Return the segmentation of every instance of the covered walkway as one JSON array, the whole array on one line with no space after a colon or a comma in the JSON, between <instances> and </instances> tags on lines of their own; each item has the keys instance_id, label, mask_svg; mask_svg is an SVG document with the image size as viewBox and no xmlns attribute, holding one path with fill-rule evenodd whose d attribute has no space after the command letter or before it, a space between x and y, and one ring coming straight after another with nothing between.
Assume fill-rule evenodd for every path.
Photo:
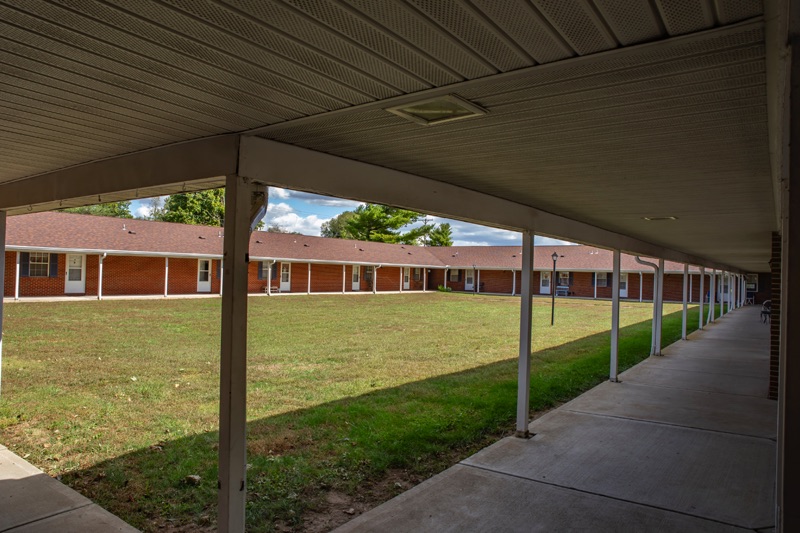
<instances>
[{"instance_id":1,"label":"covered walkway","mask_svg":"<svg viewBox=\"0 0 800 533\"><path fill-rule=\"evenodd\" d=\"M369 531L595 531L646 531L673 532L771 531L774 526L774 503L777 403L767 399L769 375L769 327L759 321L759 308L744 306L664 350L663 357L652 357L621 375L621 383L606 382L530 424L532 439L506 438L409 491L341 527L339 533Z\"/></svg>"},{"instance_id":2,"label":"covered walkway","mask_svg":"<svg viewBox=\"0 0 800 533\"><path fill-rule=\"evenodd\" d=\"M0 445L0 533L134 533L138 531L78 493L57 481L15 454Z\"/></svg>"}]
</instances>

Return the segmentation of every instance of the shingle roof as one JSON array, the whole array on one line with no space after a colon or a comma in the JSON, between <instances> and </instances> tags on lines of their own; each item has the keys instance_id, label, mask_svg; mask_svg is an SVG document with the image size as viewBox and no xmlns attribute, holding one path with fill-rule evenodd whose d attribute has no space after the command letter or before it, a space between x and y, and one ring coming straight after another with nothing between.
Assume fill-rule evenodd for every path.
<instances>
[{"instance_id":1,"label":"shingle roof","mask_svg":"<svg viewBox=\"0 0 800 533\"><path fill-rule=\"evenodd\" d=\"M12 249L72 250L85 252L154 255L222 257L223 233L222 228L130 219L124 219L58 212L43 212L9 217L7 227L7 248ZM476 246L426 247L336 239L290 234L254 232L251 238L250 255L253 260L275 259L302 262L322 262L464 268L503 269L521 269L522 246ZM558 269L562 271L610 271L612 267L612 251L588 246L535 246L534 265L536 270L552 269L552 253L559 253ZM649 271L649 267L638 264L632 256L622 254L621 269L628 272ZM666 262L666 272L682 272L683 264Z\"/></svg>"}]
</instances>

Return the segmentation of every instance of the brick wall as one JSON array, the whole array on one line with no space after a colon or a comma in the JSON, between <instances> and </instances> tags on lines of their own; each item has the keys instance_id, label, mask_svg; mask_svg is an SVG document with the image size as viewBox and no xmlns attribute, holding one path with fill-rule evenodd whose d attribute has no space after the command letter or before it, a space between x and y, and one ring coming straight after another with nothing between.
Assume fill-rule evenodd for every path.
<instances>
[{"instance_id":1,"label":"brick wall","mask_svg":"<svg viewBox=\"0 0 800 533\"><path fill-rule=\"evenodd\" d=\"M513 281L512 272L507 270L480 270L480 277L481 291L488 293L511 294L513 286Z\"/></svg>"},{"instance_id":2,"label":"brick wall","mask_svg":"<svg viewBox=\"0 0 800 533\"><path fill-rule=\"evenodd\" d=\"M65 255L59 253L58 258L58 273L57 277L20 277L20 296L36 296L40 297L51 296L63 296L65 288ZM7 251L5 255L6 263L6 269L3 286L5 297L14 297L14 284L16 273L16 252L9 252Z\"/></svg>"},{"instance_id":3,"label":"brick wall","mask_svg":"<svg viewBox=\"0 0 800 533\"><path fill-rule=\"evenodd\" d=\"M770 399L777 400L778 396L778 388L780 368L779 360L780 348L780 331L781 281L781 250L782 246L781 237L779 233L772 233L772 255L770 263L771 269L771 299L770 352L770 375L768 395Z\"/></svg>"},{"instance_id":4,"label":"brick wall","mask_svg":"<svg viewBox=\"0 0 800 533\"><path fill-rule=\"evenodd\" d=\"M5 297L13 297L14 293L14 287L16 263L16 252L11 252L5 251L5 274L3 282L3 293Z\"/></svg>"},{"instance_id":5,"label":"brick wall","mask_svg":"<svg viewBox=\"0 0 800 533\"><path fill-rule=\"evenodd\" d=\"M164 294L165 258L122 256L106 256L103 265L103 295L155 295ZM94 255L94 261L90 262L92 266L87 273L87 293L90 289L88 281L92 280L91 294L97 294L97 270L98 258ZM177 259L170 259L169 266L170 281L172 282L177 275ZM197 263L195 259L192 278L196 277ZM193 292L196 292L196 283Z\"/></svg>"},{"instance_id":6,"label":"brick wall","mask_svg":"<svg viewBox=\"0 0 800 533\"><path fill-rule=\"evenodd\" d=\"M341 265L323 264L311 264L311 288L312 292L341 292L342 288L342 269Z\"/></svg>"}]
</instances>

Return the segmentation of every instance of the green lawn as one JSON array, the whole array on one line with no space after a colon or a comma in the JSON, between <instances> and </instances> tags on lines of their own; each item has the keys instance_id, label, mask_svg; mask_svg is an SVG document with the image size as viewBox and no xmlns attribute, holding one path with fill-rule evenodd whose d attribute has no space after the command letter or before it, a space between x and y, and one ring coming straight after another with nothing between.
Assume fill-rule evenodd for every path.
<instances>
[{"instance_id":1,"label":"green lawn","mask_svg":"<svg viewBox=\"0 0 800 533\"><path fill-rule=\"evenodd\" d=\"M303 520L326 507L326 496L334 493L368 505L393 495L411 483L439 471L513 429L516 395L516 364L519 298L436 293L432 294L361 296L300 296L251 299L249 323L248 529L267 532L277 526L303 528ZM213 524L215 514L219 360L219 299L7 304L2 398L0 402L0 442L145 531L190 523L192 529ZM565 401L608 377L610 302L558 300L555 327L549 327L549 300L536 300L534 308L532 408L539 411ZM648 356L652 305L623 302L621 312L620 368L626 368ZM665 305L663 343L668 344L680 337L679 305ZM690 308L690 330L697 328L697 309ZM197 486L184 481L190 473L202 476Z\"/></svg>"}]
</instances>

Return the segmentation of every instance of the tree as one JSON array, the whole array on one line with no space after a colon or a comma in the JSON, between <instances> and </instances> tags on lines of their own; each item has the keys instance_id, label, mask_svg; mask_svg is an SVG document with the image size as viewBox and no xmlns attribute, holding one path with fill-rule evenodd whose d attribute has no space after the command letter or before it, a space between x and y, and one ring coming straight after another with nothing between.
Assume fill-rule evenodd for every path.
<instances>
[{"instance_id":1,"label":"tree","mask_svg":"<svg viewBox=\"0 0 800 533\"><path fill-rule=\"evenodd\" d=\"M453 246L452 231L449 223L443 223L432 229L428 235L428 246Z\"/></svg>"},{"instance_id":2,"label":"tree","mask_svg":"<svg viewBox=\"0 0 800 533\"><path fill-rule=\"evenodd\" d=\"M367 204L357 207L352 216L346 223L346 227L351 237L359 240L392 243L415 244L432 229L431 225L426 224L403 233L401 229L420 220L424 216L419 213L412 211L375 204Z\"/></svg>"},{"instance_id":3,"label":"tree","mask_svg":"<svg viewBox=\"0 0 800 533\"><path fill-rule=\"evenodd\" d=\"M268 233L279 233L284 234L289 233L288 230L287 230L278 224L274 223L269 225L265 231Z\"/></svg>"},{"instance_id":4,"label":"tree","mask_svg":"<svg viewBox=\"0 0 800 533\"><path fill-rule=\"evenodd\" d=\"M169 196L164 204L163 211L155 215L154 219L163 221L197 225L222 226L224 221L225 209L225 192L224 188L203 191L173 194Z\"/></svg>"},{"instance_id":5,"label":"tree","mask_svg":"<svg viewBox=\"0 0 800 533\"><path fill-rule=\"evenodd\" d=\"M347 227L348 221L352 219L356 214L352 211L345 211L321 225L321 236L329 238L351 239L355 238L350 233Z\"/></svg>"},{"instance_id":6,"label":"tree","mask_svg":"<svg viewBox=\"0 0 800 533\"><path fill-rule=\"evenodd\" d=\"M62 209L61 211L72 213L122 218L133 219L130 209L131 201L121 201L115 202L71 208Z\"/></svg>"}]
</instances>

